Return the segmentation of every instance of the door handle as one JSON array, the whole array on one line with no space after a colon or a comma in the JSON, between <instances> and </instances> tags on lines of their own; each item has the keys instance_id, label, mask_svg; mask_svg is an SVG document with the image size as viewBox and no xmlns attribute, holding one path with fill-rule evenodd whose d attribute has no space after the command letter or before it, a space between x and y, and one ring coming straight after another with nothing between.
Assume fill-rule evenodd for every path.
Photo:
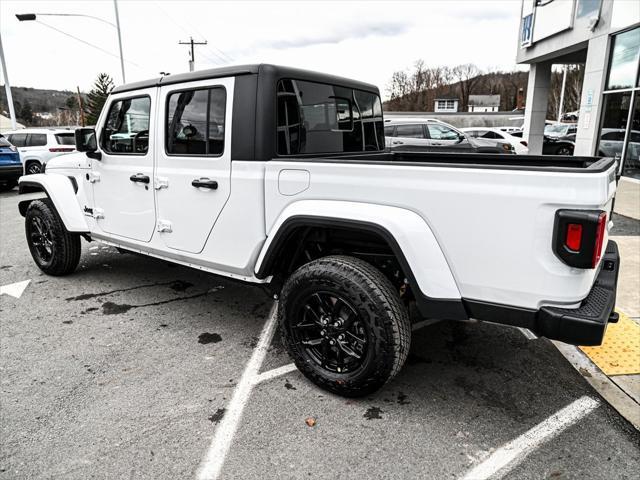
<instances>
[{"instance_id":1,"label":"door handle","mask_svg":"<svg viewBox=\"0 0 640 480\"><path fill-rule=\"evenodd\" d=\"M397 141L393 141L392 144L402 144L405 142Z\"/></svg>"},{"instance_id":2,"label":"door handle","mask_svg":"<svg viewBox=\"0 0 640 480\"><path fill-rule=\"evenodd\" d=\"M139 183L149 184L150 180L150 177L146 175L139 173L134 175L130 176L130 181L134 182Z\"/></svg>"},{"instance_id":3,"label":"door handle","mask_svg":"<svg viewBox=\"0 0 640 480\"><path fill-rule=\"evenodd\" d=\"M198 188L205 188L212 189L214 190L218 188L218 182L214 180L211 180L207 178L201 178L199 179L194 179L191 183L192 186Z\"/></svg>"}]
</instances>

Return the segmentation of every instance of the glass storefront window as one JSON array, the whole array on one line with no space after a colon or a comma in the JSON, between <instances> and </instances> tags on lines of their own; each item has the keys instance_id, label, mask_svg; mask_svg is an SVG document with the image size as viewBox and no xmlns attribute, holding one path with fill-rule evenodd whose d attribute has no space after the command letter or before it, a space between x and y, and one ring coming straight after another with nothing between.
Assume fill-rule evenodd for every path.
<instances>
[{"instance_id":1,"label":"glass storefront window","mask_svg":"<svg viewBox=\"0 0 640 480\"><path fill-rule=\"evenodd\" d=\"M631 120L631 127L628 140L623 167L623 175L638 179L640 179L640 92L636 92L633 110Z\"/></svg>"},{"instance_id":2,"label":"glass storefront window","mask_svg":"<svg viewBox=\"0 0 640 480\"><path fill-rule=\"evenodd\" d=\"M613 47L611 55L609 74L607 81L607 90L611 90L627 88L631 88L635 86L637 81L638 65L640 61L640 27L617 35L613 38Z\"/></svg>"},{"instance_id":3,"label":"glass storefront window","mask_svg":"<svg viewBox=\"0 0 640 480\"><path fill-rule=\"evenodd\" d=\"M601 0L579 0L576 13L576 17L579 18L589 16L594 16L598 14L600 9Z\"/></svg>"},{"instance_id":4,"label":"glass storefront window","mask_svg":"<svg viewBox=\"0 0 640 480\"><path fill-rule=\"evenodd\" d=\"M598 152L598 156L614 157L621 160L622 155L631 97L631 92L618 92L605 95L604 100L602 125L599 142Z\"/></svg>"}]
</instances>

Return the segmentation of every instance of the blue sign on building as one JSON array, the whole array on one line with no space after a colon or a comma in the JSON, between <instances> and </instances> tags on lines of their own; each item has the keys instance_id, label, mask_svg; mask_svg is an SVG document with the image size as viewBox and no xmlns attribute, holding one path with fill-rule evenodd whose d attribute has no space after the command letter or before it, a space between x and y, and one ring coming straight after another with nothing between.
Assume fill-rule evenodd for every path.
<instances>
[{"instance_id":1,"label":"blue sign on building","mask_svg":"<svg viewBox=\"0 0 640 480\"><path fill-rule=\"evenodd\" d=\"M522 24L520 44L521 47L527 47L532 44L533 26L533 12L532 14L527 15L522 18Z\"/></svg>"}]
</instances>

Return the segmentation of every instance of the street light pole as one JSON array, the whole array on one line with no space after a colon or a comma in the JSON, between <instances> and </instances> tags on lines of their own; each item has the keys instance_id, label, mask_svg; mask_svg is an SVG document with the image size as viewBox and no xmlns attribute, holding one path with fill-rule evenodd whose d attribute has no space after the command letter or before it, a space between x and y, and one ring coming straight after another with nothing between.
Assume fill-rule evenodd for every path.
<instances>
[{"instance_id":1,"label":"street light pole","mask_svg":"<svg viewBox=\"0 0 640 480\"><path fill-rule=\"evenodd\" d=\"M119 46L120 60L121 64L122 78L123 84L126 83L125 76L125 72L123 54L121 34L117 0L113 0L114 4L115 13L116 21L116 26L118 38Z\"/></svg>"},{"instance_id":2,"label":"street light pole","mask_svg":"<svg viewBox=\"0 0 640 480\"><path fill-rule=\"evenodd\" d=\"M0 59L2 67L4 78L6 94L12 128L14 131L17 128L16 119L13 101L9 80L3 49L1 34L0 35Z\"/></svg>"},{"instance_id":3,"label":"street light pole","mask_svg":"<svg viewBox=\"0 0 640 480\"><path fill-rule=\"evenodd\" d=\"M69 13L38 13L16 14L16 18L20 21L36 21L38 15L43 16L83 17L90 18L107 24L116 29L118 38L119 52L121 66L122 82L126 83L121 33L117 0L114 0L114 5L116 24L113 23L101 18L92 15ZM43 25L54 28L46 24ZM91 45L95 48L101 48Z\"/></svg>"}]
</instances>

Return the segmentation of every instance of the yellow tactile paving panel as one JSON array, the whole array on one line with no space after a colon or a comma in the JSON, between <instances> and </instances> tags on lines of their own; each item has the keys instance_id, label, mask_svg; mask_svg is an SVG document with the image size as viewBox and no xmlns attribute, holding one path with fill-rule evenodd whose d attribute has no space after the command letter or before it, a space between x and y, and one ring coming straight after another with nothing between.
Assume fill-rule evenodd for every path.
<instances>
[{"instance_id":1,"label":"yellow tactile paving panel","mask_svg":"<svg viewBox=\"0 0 640 480\"><path fill-rule=\"evenodd\" d=\"M640 326L635 322L619 311L620 317L618 322L613 324L609 324L602 345L595 347L578 347L607 375L615 375L640 374Z\"/></svg>"}]
</instances>

